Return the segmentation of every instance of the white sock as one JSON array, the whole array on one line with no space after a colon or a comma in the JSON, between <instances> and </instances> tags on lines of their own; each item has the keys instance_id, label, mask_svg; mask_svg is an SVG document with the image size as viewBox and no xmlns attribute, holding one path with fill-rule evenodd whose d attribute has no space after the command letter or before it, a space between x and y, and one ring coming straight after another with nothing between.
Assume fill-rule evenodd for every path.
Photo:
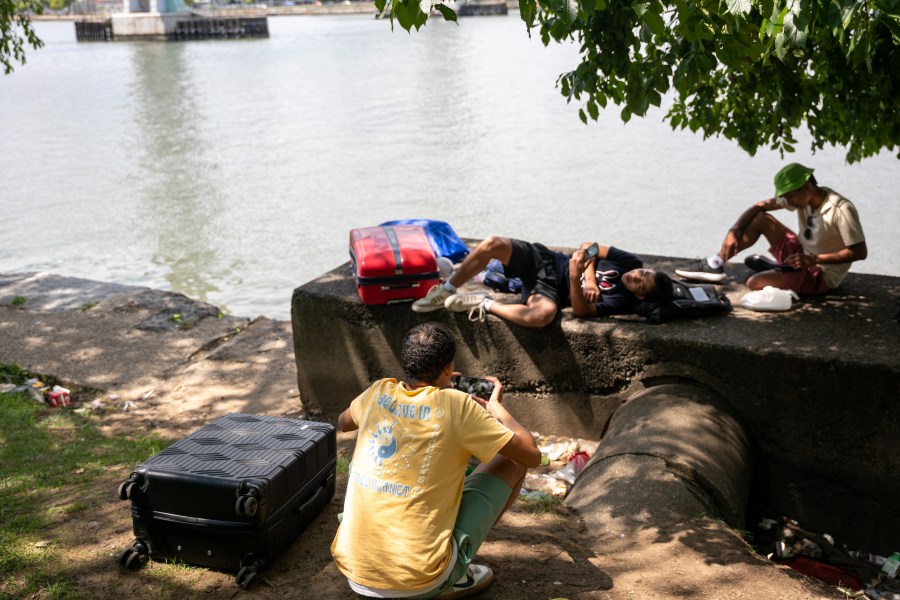
<instances>
[{"instance_id":1,"label":"white sock","mask_svg":"<svg viewBox=\"0 0 900 600\"><path fill-rule=\"evenodd\" d=\"M457 288L450 283L449 279L443 283L443 287L449 292L454 294L457 290Z\"/></svg>"},{"instance_id":2,"label":"white sock","mask_svg":"<svg viewBox=\"0 0 900 600\"><path fill-rule=\"evenodd\" d=\"M490 307L493 303L494 301L490 298L485 298L483 302L483 307L486 313L490 313Z\"/></svg>"},{"instance_id":3,"label":"white sock","mask_svg":"<svg viewBox=\"0 0 900 600\"><path fill-rule=\"evenodd\" d=\"M718 254L714 254L708 258L707 261L710 267L715 268L719 268L723 266L725 262Z\"/></svg>"}]
</instances>

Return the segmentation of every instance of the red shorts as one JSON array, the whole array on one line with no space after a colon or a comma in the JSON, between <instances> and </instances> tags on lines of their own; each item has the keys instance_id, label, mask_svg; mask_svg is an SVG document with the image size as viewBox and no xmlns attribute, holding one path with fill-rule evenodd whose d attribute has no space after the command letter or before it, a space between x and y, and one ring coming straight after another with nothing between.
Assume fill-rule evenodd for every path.
<instances>
[{"instance_id":1,"label":"red shorts","mask_svg":"<svg viewBox=\"0 0 900 600\"><path fill-rule=\"evenodd\" d=\"M799 295L816 295L826 293L829 289L824 278L824 274L820 266L816 265L805 269L781 272L784 288L796 291ZM789 229L785 229L785 234L776 245L769 249L779 264L785 264L788 256L795 254L800 254L804 252L801 244L795 233Z\"/></svg>"}]
</instances>

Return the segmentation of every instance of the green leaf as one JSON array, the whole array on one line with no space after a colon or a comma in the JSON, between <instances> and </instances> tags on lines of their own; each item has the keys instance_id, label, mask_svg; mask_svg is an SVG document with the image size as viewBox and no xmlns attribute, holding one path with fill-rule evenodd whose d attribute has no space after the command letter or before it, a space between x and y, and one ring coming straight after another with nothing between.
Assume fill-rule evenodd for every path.
<instances>
[{"instance_id":1,"label":"green leaf","mask_svg":"<svg viewBox=\"0 0 900 600\"><path fill-rule=\"evenodd\" d=\"M427 21L428 13L424 12L417 6L414 6L412 11L414 16L414 20L413 24L417 32Z\"/></svg>"},{"instance_id":2,"label":"green leaf","mask_svg":"<svg viewBox=\"0 0 900 600\"><path fill-rule=\"evenodd\" d=\"M597 105L594 100L590 100L587 104L588 113L592 119L596 121L599 115L599 110Z\"/></svg>"},{"instance_id":3,"label":"green leaf","mask_svg":"<svg viewBox=\"0 0 900 600\"><path fill-rule=\"evenodd\" d=\"M752 7L751 0L727 0L727 8L728 12L734 15L743 16L749 13Z\"/></svg>"},{"instance_id":4,"label":"green leaf","mask_svg":"<svg viewBox=\"0 0 900 600\"><path fill-rule=\"evenodd\" d=\"M401 27L409 32L413 24L413 17L409 12L406 6L403 2L393 2L393 13Z\"/></svg>"},{"instance_id":5,"label":"green leaf","mask_svg":"<svg viewBox=\"0 0 900 600\"><path fill-rule=\"evenodd\" d=\"M853 2L848 5L843 7L842 16L842 20L841 18L843 28L847 29L852 21L854 20L862 4L863 3L857 2Z\"/></svg>"},{"instance_id":6,"label":"green leaf","mask_svg":"<svg viewBox=\"0 0 900 600\"><path fill-rule=\"evenodd\" d=\"M375 0L375 7L377 11L379 14L383 13L386 5L387 0Z\"/></svg>"},{"instance_id":7,"label":"green leaf","mask_svg":"<svg viewBox=\"0 0 900 600\"><path fill-rule=\"evenodd\" d=\"M623 122L626 123L631 119L632 114L630 110L626 107L624 107L621 112L620 115Z\"/></svg>"},{"instance_id":8,"label":"green leaf","mask_svg":"<svg viewBox=\"0 0 900 600\"><path fill-rule=\"evenodd\" d=\"M785 35L783 31L778 33L775 37L775 49L776 55L779 59L783 60L785 55L784 42L785 44Z\"/></svg>"},{"instance_id":9,"label":"green leaf","mask_svg":"<svg viewBox=\"0 0 900 600\"><path fill-rule=\"evenodd\" d=\"M596 0L595 5L596 10L598 11L602 11L606 10L607 6L607 4L606 0Z\"/></svg>"},{"instance_id":10,"label":"green leaf","mask_svg":"<svg viewBox=\"0 0 900 600\"><path fill-rule=\"evenodd\" d=\"M579 109L579 117L582 122L586 125L587 123L587 117L584 110L583 109Z\"/></svg>"},{"instance_id":11,"label":"green leaf","mask_svg":"<svg viewBox=\"0 0 900 600\"><path fill-rule=\"evenodd\" d=\"M646 11L641 17L641 21L648 26L655 36L661 36L665 34L666 30L665 24L662 18L658 13L651 11Z\"/></svg>"},{"instance_id":12,"label":"green leaf","mask_svg":"<svg viewBox=\"0 0 900 600\"><path fill-rule=\"evenodd\" d=\"M444 4L434 4L434 8L440 12L443 17L445 21L450 21L458 23L458 17L456 12L452 9Z\"/></svg>"},{"instance_id":13,"label":"green leaf","mask_svg":"<svg viewBox=\"0 0 900 600\"><path fill-rule=\"evenodd\" d=\"M573 24L574 25L577 19L579 7L578 4L578 0L564 0L563 6L564 8L564 14L563 16L566 23L569 27L570 32Z\"/></svg>"},{"instance_id":14,"label":"green leaf","mask_svg":"<svg viewBox=\"0 0 900 600\"><path fill-rule=\"evenodd\" d=\"M525 24L527 29L529 30L534 27L536 14L536 0L519 0L520 17Z\"/></svg>"},{"instance_id":15,"label":"green leaf","mask_svg":"<svg viewBox=\"0 0 900 600\"><path fill-rule=\"evenodd\" d=\"M570 82L568 77L561 77L559 82L561 89L562 95L568 99L571 99L572 92Z\"/></svg>"}]
</instances>

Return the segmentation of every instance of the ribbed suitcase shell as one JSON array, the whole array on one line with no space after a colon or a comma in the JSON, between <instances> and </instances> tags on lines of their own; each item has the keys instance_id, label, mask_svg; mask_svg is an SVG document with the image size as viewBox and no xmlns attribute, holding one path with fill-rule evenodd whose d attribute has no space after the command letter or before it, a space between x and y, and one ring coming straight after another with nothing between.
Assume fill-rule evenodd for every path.
<instances>
[{"instance_id":1,"label":"ribbed suitcase shell","mask_svg":"<svg viewBox=\"0 0 900 600\"><path fill-rule=\"evenodd\" d=\"M424 297L432 286L440 282L436 257L424 229L417 225L397 225L393 226L358 228L350 231L350 255L357 291L365 304L382 304L411 301Z\"/></svg>"},{"instance_id":2,"label":"ribbed suitcase shell","mask_svg":"<svg viewBox=\"0 0 900 600\"><path fill-rule=\"evenodd\" d=\"M192 564L234 570L254 564L261 570L283 552L330 500L335 490L336 436L334 427L326 423L247 414L233 413L214 420L138 466L120 489L120 496L131 500L135 542L144 542L153 558L176 558Z\"/></svg>"}]
</instances>

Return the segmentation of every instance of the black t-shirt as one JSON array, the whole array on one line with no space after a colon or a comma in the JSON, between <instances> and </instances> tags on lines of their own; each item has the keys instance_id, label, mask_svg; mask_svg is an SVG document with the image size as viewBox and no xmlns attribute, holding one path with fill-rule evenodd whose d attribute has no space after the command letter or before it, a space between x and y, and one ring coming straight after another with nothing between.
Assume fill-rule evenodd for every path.
<instances>
[{"instance_id":1,"label":"black t-shirt","mask_svg":"<svg viewBox=\"0 0 900 600\"><path fill-rule=\"evenodd\" d=\"M621 276L625 273L643 266L643 262L637 255L611 246L605 259L597 259L595 263L595 272L601 295L600 300L595 303L598 316L628 313L632 312L638 300L621 282ZM569 286L569 261L572 255L554 252L555 268L560 308L571 306L571 302Z\"/></svg>"}]
</instances>

